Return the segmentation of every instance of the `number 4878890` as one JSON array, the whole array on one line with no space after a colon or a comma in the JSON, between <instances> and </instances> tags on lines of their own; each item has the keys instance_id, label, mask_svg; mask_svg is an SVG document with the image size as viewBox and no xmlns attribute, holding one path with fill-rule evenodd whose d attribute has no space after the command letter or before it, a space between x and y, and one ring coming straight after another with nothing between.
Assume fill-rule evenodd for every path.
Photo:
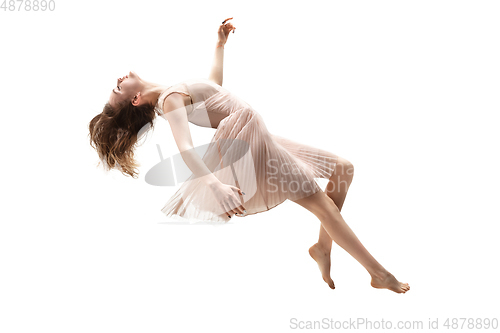
<instances>
[{"instance_id":1,"label":"number 4878890","mask_svg":"<svg viewBox=\"0 0 500 333\"><path fill-rule=\"evenodd\" d=\"M9 11L50 11L55 11L55 1L53 0L4 0L0 6L0 10Z\"/></svg>"}]
</instances>

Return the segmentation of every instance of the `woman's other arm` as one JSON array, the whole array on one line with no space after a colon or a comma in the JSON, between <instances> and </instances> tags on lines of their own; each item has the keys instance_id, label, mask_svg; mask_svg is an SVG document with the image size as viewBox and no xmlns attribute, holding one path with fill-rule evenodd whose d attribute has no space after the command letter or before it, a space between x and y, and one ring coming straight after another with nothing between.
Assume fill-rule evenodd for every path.
<instances>
[{"instance_id":1,"label":"woman's other arm","mask_svg":"<svg viewBox=\"0 0 500 333\"><path fill-rule=\"evenodd\" d=\"M245 209L236 195L236 193L242 194L241 190L235 186L223 184L208 168L204 162L195 151L193 145L188 123L187 113L182 96L178 93L172 93L165 99L163 107L163 116L169 123L175 140L180 152L181 156L186 164L193 173L196 178L203 177L199 179L212 190L215 197L218 201L223 212L227 212L231 218L230 214L243 214Z\"/></svg>"},{"instance_id":2,"label":"woman's other arm","mask_svg":"<svg viewBox=\"0 0 500 333\"><path fill-rule=\"evenodd\" d=\"M223 78L223 68L224 50L224 46L227 41L230 30L234 33L235 27L230 23L223 23L220 26L218 32L218 40L216 44L214 58L209 76L209 80L211 80L217 84L222 86ZM224 21L225 22L233 18L229 18Z\"/></svg>"},{"instance_id":3,"label":"woman's other arm","mask_svg":"<svg viewBox=\"0 0 500 333\"><path fill-rule=\"evenodd\" d=\"M180 152L181 156L186 164L196 177L202 179L206 185L212 185L220 181L215 177L194 149L187 118L187 111L184 105L182 96L178 93L172 93L165 99L163 107L164 113L163 117L169 122L175 141Z\"/></svg>"}]
</instances>

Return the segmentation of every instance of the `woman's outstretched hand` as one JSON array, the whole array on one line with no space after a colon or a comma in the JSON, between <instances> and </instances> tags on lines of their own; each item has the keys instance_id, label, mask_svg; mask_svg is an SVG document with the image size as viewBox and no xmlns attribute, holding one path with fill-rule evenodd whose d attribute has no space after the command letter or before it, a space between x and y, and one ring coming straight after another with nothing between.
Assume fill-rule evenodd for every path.
<instances>
[{"instance_id":1,"label":"woman's outstretched hand","mask_svg":"<svg viewBox=\"0 0 500 333\"><path fill-rule=\"evenodd\" d=\"M226 212L229 218L234 214L239 214L243 215L246 213L244 208L241 203L241 201L237 195L237 193L243 195L243 192L238 188L234 186L229 185L222 183L217 183L210 187L212 191L223 212Z\"/></svg>"},{"instance_id":2,"label":"woman's outstretched hand","mask_svg":"<svg viewBox=\"0 0 500 333\"><path fill-rule=\"evenodd\" d=\"M236 28L231 24L233 23L226 23L227 21L232 19L232 17L223 21L218 30L218 35L219 43L224 44L227 42L228 36L231 31L233 31L233 34Z\"/></svg>"}]
</instances>

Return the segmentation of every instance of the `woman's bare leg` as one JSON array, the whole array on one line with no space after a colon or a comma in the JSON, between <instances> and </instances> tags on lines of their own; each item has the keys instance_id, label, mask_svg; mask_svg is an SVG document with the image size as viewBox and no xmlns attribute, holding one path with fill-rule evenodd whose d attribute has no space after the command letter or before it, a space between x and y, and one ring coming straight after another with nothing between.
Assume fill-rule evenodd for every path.
<instances>
[{"instance_id":1,"label":"woman's bare leg","mask_svg":"<svg viewBox=\"0 0 500 333\"><path fill-rule=\"evenodd\" d=\"M353 164L344 158L339 157L335 167L335 171L330 178L325 190L325 192L329 198L331 198L340 211L341 211L344 202L351 183L352 183L354 170ZM327 248L331 248L332 240L324 228L321 225L319 239L318 243Z\"/></svg>"},{"instance_id":2,"label":"woman's bare leg","mask_svg":"<svg viewBox=\"0 0 500 333\"><path fill-rule=\"evenodd\" d=\"M398 293L404 293L410 289L409 284L400 282L379 263L375 259L367 250L344 220L338 208L332 200L321 190L310 196L293 201L302 206L310 211L320 219L322 225L330 237L340 246L358 261L368 272L372 278L371 285L376 288L385 288Z\"/></svg>"},{"instance_id":3,"label":"woman's bare leg","mask_svg":"<svg viewBox=\"0 0 500 333\"><path fill-rule=\"evenodd\" d=\"M335 167L334 172L330 178L325 190L325 192L329 198L333 201L340 211L346 198L347 192L352 181L354 169L352 163L343 158L339 157ZM332 239L328 234L322 225L320 225L320 229L318 242L309 248L309 254L317 263L321 272L324 281L333 289L336 288L330 275Z\"/></svg>"}]
</instances>

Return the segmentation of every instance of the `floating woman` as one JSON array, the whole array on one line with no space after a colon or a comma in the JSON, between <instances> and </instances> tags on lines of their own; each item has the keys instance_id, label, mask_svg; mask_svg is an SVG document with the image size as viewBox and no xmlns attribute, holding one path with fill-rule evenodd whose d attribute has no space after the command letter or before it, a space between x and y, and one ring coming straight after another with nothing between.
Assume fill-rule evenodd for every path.
<instances>
[{"instance_id":1,"label":"floating woman","mask_svg":"<svg viewBox=\"0 0 500 333\"><path fill-rule=\"evenodd\" d=\"M119 79L102 111L89 122L90 142L106 167L119 169L123 174L137 178L134 149L145 128L152 129L154 118L159 115L168 121L183 160L192 173L165 205L162 210L169 218L188 222L207 221L214 223L225 223L234 216L242 217L267 211L289 199L313 213L321 222L318 242L309 249L310 256L317 262L324 281L334 290L335 286L330 274L332 240L355 258L370 274L372 287L389 289L397 293L406 293L410 288L407 283L401 283L370 254L344 220L340 212L353 177L353 164L347 160L330 152L272 134L268 131L261 116L247 103L222 87L223 71L223 51L230 32L236 29L228 18L219 27L213 65L208 78L185 80L169 87L144 80L133 71ZM193 145L188 123L217 129L203 157L199 156ZM314 178L327 178L328 183L324 191L319 187Z\"/></svg>"}]
</instances>

